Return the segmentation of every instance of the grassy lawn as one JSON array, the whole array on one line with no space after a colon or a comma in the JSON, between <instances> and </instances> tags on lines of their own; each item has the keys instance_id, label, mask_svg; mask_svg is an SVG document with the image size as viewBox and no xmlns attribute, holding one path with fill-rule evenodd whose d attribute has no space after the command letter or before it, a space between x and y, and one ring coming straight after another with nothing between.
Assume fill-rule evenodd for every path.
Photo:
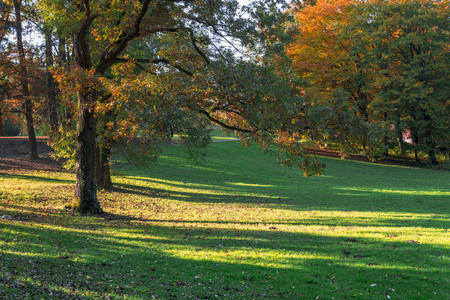
<instances>
[{"instance_id":1,"label":"grassy lawn","mask_svg":"<svg viewBox=\"0 0 450 300\"><path fill-rule=\"evenodd\" d=\"M159 162L144 169L134 169L123 161L116 160L113 168L117 175L113 179L116 188L114 192L99 192L99 199L107 214L101 217L82 217L70 214L64 208L73 194L74 174L69 172L16 170L0 171L0 217L10 215L14 219L0 218L0 299L327 299L449 299L449 254L450 242L448 230L450 195L450 172L382 165L326 158L327 170L323 177L303 178L300 171L279 166L273 157L263 155L259 149L241 147L239 141L213 143L209 149L209 160L200 165L193 165L179 145L168 146Z\"/></svg>"}]
</instances>

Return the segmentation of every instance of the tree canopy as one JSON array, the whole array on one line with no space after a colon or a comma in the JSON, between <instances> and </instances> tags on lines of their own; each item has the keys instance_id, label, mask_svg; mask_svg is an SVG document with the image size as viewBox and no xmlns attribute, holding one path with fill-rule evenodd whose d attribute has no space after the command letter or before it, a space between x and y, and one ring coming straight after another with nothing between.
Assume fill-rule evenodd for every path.
<instances>
[{"instance_id":1,"label":"tree canopy","mask_svg":"<svg viewBox=\"0 0 450 300\"><path fill-rule=\"evenodd\" d=\"M101 209L96 198L95 155L96 141L103 139L107 143L125 135L143 138L149 146L157 139L169 138L175 133L196 135L209 121L236 132L247 143L252 141L269 151L274 146L285 152L284 163L295 163L309 174L321 172L323 165L307 157L294 137L312 130L306 118L305 107L297 79L287 70L283 50L283 40L286 36L282 26L285 16L279 8L278 1L257 1L248 6L241 6L238 1L135 1L52 1L40 0L39 4L47 24L72 40L75 64L70 68L61 69L56 73L61 88L67 95L77 93L77 160L76 209L83 213L100 213Z\"/></svg>"},{"instance_id":2,"label":"tree canopy","mask_svg":"<svg viewBox=\"0 0 450 300\"><path fill-rule=\"evenodd\" d=\"M412 1L408 0L396 1L382 0L364 1L319 1L312 5L306 5L293 11L296 21L294 29L290 29L295 41L288 47L288 53L298 74L312 83L308 90L317 98L330 99L330 95L339 88L348 92L347 106L372 124L378 124L384 129L386 142L397 140L403 149L411 145L416 153L420 151L427 153L431 163L437 163L436 153L448 155L449 147L450 109L449 102L449 24L448 20L449 8L447 1ZM368 140L363 138L360 144L365 146Z\"/></svg>"},{"instance_id":3,"label":"tree canopy","mask_svg":"<svg viewBox=\"0 0 450 300\"><path fill-rule=\"evenodd\" d=\"M362 148L370 158L380 158L394 142L403 150L425 153L433 165L449 153L450 127L449 82L449 42L448 1L375 0L367 1L306 1L289 7L283 0L254 1L245 6L235 0L78 0L40 0L36 1L14 0L0 3L0 58L0 112L17 109L25 113L30 142L34 134L34 119L50 133L52 143L62 156L73 157L77 176L73 206L79 213L102 213L96 194L98 188L111 189L110 160L112 147L120 148L130 159L141 162L154 159L159 152L158 144L179 135L192 156L198 159L203 155L199 149L209 143L208 126L212 123L237 134L244 145L255 144L270 152L276 152L282 164L299 166L307 176L322 173L324 165L304 152L304 139L336 145L346 152ZM22 40L22 31L29 24L42 34L44 46L36 49Z\"/></svg>"}]
</instances>

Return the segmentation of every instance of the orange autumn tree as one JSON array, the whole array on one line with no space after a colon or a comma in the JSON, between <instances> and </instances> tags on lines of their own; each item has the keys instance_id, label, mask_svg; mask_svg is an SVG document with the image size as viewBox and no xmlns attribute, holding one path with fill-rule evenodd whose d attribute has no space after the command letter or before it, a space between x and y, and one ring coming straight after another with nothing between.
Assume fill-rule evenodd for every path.
<instances>
[{"instance_id":1,"label":"orange autumn tree","mask_svg":"<svg viewBox=\"0 0 450 300\"><path fill-rule=\"evenodd\" d=\"M1 71L0 78L7 77L6 81L10 83L14 80L14 84L8 89L12 90L14 100L20 103L18 111L24 115L26 122L26 127L29 143L29 155L30 159L36 159L38 158L33 111L33 94L30 89L30 85L33 77L31 69L35 68L36 64L30 57L30 53L31 47L25 43L23 36L26 29L26 20L33 19L33 6L29 1L21 0L12 0L10 1L3 1L0 5L0 47L3 47L2 42L7 44L6 48L0 56L0 60L2 60L4 71ZM6 97L4 92L2 98ZM8 42L6 38L11 39Z\"/></svg>"},{"instance_id":2,"label":"orange autumn tree","mask_svg":"<svg viewBox=\"0 0 450 300\"><path fill-rule=\"evenodd\" d=\"M42 72L39 47L37 44L30 42L27 38L30 32L35 33L37 20L36 15L36 8L33 1L18 0L10 1L2 1L0 5L0 109L1 113L5 114L9 122L18 123L22 123L22 117L24 120L23 125L29 139L29 153L31 159L37 159L38 155L36 143L36 136L35 129L41 124L38 113L43 110L41 108L42 100Z\"/></svg>"},{"instance_id":3,"label":"orange autumn tree","mask_svg":"<svg viewBox=\"0 0 450 300\"><path fill-rule=\"evenodd\" d=\"M359 1L355 0L348 1L344 0L319 0L313 5L307 5L292 10L295 20L294 27L290 29L294 41L287 47L287 53L293 62L293 67L302 77L311 81L312 85L310 89L312 93L319 94L323 97L329 97L337 87L343 87L350 95L355 105L359 107L360 113L367 117L367 97L364 87L367 76L361 68L361 55L349 53L353 42L343 36L347 25L352 22L350 11L351 6Z\"/></svg>"},{"instance_id":4,"label":"orange autumn tree","mask_svg":"<svg viewBox=\"0 0 450 300\"><path fill-rule=\"evenodd\" d=\"M345 136L340 139L341 144L346 147L352 144L356 146L362 145L368 155L369 149L365 148L369 144L375 147L377 136L369 121L370 113L369 103L371 98L370 89L367 84L373 74L362 67L361 63L364 58L360 53L351 53L352 40L345 36L346 26L352 22L351 7L359 1L356 0L319 0L312 4L305 4L299 7L293 8L290 12L294 17L294 21L290 26L289 31L293 39L292 43L287 48L287 54L292 60L292 66L300 77L310 82L307 91L308 95L313 98L315 103L334 111L329 113L329 122L334 123L329 127L336 130L326 132L325 141L347 131ZM336 118L340 118L338 111L345 115L348 123L353 123L352 127L344 128ZM346 92L344 93L337 91L340 89Z\"/></svg>"},{"instance_id":5,"label":"orange autumn tree","mask_svg":"<svg viewBox=\"0 0 450 300\"><path fill-rule=\"evenodd\" d=\"M5 136L6 134L4 128L5 103L4 102L8 88L7 72L6 68L5 68L9 61L5 52L6 48L7 35L12 27L14 22L10 21L10 17L12 10L12 5L8 3L2 1L0 4L0 136Z\"/></svg>"}]
</instances>

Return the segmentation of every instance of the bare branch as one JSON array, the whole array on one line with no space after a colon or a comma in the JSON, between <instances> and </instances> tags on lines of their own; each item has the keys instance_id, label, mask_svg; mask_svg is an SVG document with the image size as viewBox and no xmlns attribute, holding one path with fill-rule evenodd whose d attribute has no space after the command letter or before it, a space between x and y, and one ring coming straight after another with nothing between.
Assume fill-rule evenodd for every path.
<instances>
[{"instance_id":1,"label":"bare branch","mask_svg":"<svg viewBox=\"0 0 450 300\"><path fill-rule=\"evenodd\" d=\"M200 49L197 45L197 39L196 39L192 30L193 29L188 29L189 31L192 43L193 46L197 53L204 59L207 64L209 64L211 63L209 59L204 52L200 50Z\"/></svg>"}]
</instances>

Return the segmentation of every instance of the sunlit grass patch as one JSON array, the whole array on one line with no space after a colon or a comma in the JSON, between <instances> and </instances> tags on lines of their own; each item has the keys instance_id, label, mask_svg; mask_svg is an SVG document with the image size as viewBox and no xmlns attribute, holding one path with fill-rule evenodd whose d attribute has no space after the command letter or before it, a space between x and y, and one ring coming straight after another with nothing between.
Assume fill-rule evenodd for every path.
<instances>
[{"instance_id":1,"label":"sunlit grass patch","mask_svg":"<svg viewBox=\"0 0 450 300\"><path fill-rule=\"evenodd\" d=\"M418 196L416 195L438 196L450 196L450 192L448 192L436 189L436 190L431 189L428 191L424 191L416 190L412 187L404 190L379 189L361 188L357 187L341 187L335 189L346 191L350 191L364 193L366 192L371 193L397 194L409 195Z\"/></svg>"},{"instance_id":2,"label":"sunlit grass patch","mask_svg":"<svg viewBox=\"0 0 450 300\"><path fill-rule=\"evenodd\" d=\"M325 176L303 179L299 171L281 167L269 156L256 149L242 149L238 142L214 143L208 150L210 159L198 166L185 159L181 146L168 146L159 163L144 169L133 169L118 158L114 167L118 175L113 178L116 189L111 192L99 191L99 200L107 215L77 217L64 208L73 195L74 174L63 172L38 172L26 171L3 173L0 178L0 216L12 216L0 219L0 298L11 299L225 299L317 299L385 299L446 299L449 279L449 240L448 233L450 184L449 173L415 168L401 168L350 161L324 159L328 166Z\"/></svg>"}]
</instances>

